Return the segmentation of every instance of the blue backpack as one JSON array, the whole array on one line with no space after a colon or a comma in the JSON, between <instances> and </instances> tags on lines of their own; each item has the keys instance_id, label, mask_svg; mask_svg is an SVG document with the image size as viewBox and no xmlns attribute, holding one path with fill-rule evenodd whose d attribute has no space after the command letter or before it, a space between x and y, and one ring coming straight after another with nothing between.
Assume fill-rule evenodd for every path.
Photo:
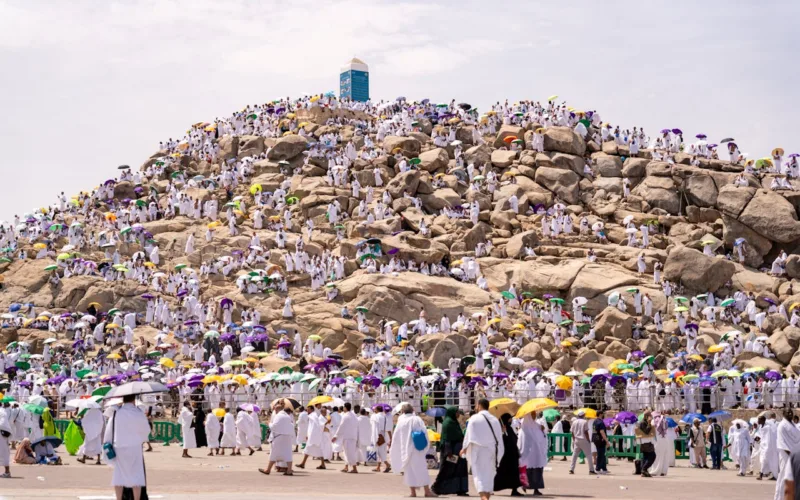
<instances>
[{"instance_id":1,"label":"blue backpack","mask_svg":"<svg viewBox=\"0 0 800 500\"><path fill-rule=\"evenodd\" d=\"M428 442L427 435L426 431L416 430L411 433L412 440L415 448L419 451L426 450L428 446Z\"/></svg>"}]
</instances>

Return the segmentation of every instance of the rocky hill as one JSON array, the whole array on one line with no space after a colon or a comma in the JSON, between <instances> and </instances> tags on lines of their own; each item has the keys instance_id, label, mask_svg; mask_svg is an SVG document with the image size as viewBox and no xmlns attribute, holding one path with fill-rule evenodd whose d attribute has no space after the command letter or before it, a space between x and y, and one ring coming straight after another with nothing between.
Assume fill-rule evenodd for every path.
<instances>
[{"instance_id":1,"label":"rocky hill","mask_svg":"<svg viewBox=\"0 0 800 500\"><path fill-rule=\"evenodd\" d=\"M800 241L799 192L769 190L773 174L746 173L744 165L682 152L667 155L670 161L656 160L651 146L632 156L628 145L598 141L603 125L589 120L585 138L573 126L543 125L533 118L562 111L552 104L507 110L517 124L501 124L502 109L482 118L450 103L443 114L430 104L401 103L376 109L345 109L332 100L325 107L305 101L279 104L284 107L267 120L281 130L280 137L221 133L222 124L195 124L196 137L211 136L219 151L210 162L192 142L158 151L141 165L141 181L115 179L107 199L90 190L66 206L24 216L16 229L18 246L0 266L4 279L0 307L31 303L54 314L86 311L89 305L145 313L152 280L107 279L99 275L63 276L64 259L55 260L69 240L66 230L46 231L31 238L20 235L20 224L35 228L44 219L68 228L76 223L85 225L85 234L125 230L124 211L155 200L163 211L174 194L205 202L216 198L220 207L241 195L246 211L235 213L238 235L230 237L224 208L220 208L222 225L205 241L210 218L181 215L140 223L151 248L158 246L161 260L151 271L171 272L182 263L195 269L220 257L247 253L255 232L270 259L243 270L277 267L289 292L241 293L235 282L240 272L200 277L199 296L203 302L232 298L234 322L243 309L257 309L274 346L280 329L315 336L358 369L367 370L371 362L358 357L365 336L379 337L378 324L384 318L400 324L418 319L423 308L429 322L487 311L512 286L525 297L586 298L584 313L592 318L597 338L587 343L572 337L571 345L556 345L550 333L559 326L534 320L519 307L509 307L489 342L501 350L509 347L509 334L522 322L538 336L521 340L517 355L529 367L564 372L604 366L636 349L654 357L661 368L672 355L665 339L679 331L672 313L675 306L652 279L655 264L663 265L662 278L678 285L685 296L713 292L719 300L741 290L754 293L759 307L768 313L761 327L776 357L770 360L745 351L734 360L741 369L754 366L800 373L800 332L777 311L768 312L772 303L789 307L800 299L793 280L800 278L800 259L794 254ZM488 254L477 258L487 289L456 275L434 276L414 272L368 273L357 258L360 241L378 237L383 251L377 266L394 258L432 264L475 256L476 247L488 248ZM310 274L286 272L284 254L294 252L300 237L309 256L345 256L345 277L335 282L340 294L329 302L325 288L313 287ZM254 184L266 193L288 185L287 194L298 200L287 205L292 221L284 249L277 248L275 228L254 229ZM347 179L358 178L361 188L357 199L350 184L334 187L328 182L329 162L324 155L306 154L332 134L339 135L338 153L351 141L357 151L376 151L373 158L352 160ZM410 342L435 366L446 369L449 358L472 354L476 331L411 336ZM542 235L542 213L559 202L572 220L574 232L553 238ZM631 287L647 293L664 318L664 333L657 333L651 318L632 315ZM0 334L0 344L26 339L38 353L49 332L7 324ZM389 191L391 216L369 223L356 212L369 187L374 187L370 210ZM704 355L733 325L718 320L716 327L704 320L699 322L698 351ZM224 166L249 165L250 175L228 193L218 182ZM628 227L651 226L648 249L628 246ZM477 202L479 222L442 215L442 210ZM368 332L359 332L356 320L340 317L342 306L367 308ZM124 262L145 248L141 242L122 238L115 247ZM336 200L348 217L342 221L341 238L326 216L327 207ZM417 117L406 136L381 135L380 126L395 132L405 110ZM109 249L86 243L78 258L102 264ZM491 193L484 182L469 183L468 165L478 173L494 172L498 181ZM764 271L782 251L787 251L786 276L776 277ZM586 215L590 227L602 221L607 242L599 242L594 230L580 235L580 220ZM628 302L628 313L607 304L615 292ZM97 214L116 213L120 220L98 226ZM456 138L439 148L433 143L438 131ZM281 315L286 296L292 297L293 318ZM739 263L733 248L744 237L744 264ZM633 339L633 325L642 322L645 338ZM49 246L46 258L35 259L39 242ZM533 150L537 129L543 136L542 152ZM702 253L703 242L712 241L716 256ZM262 364L275 368L288 362L271 357ZM184 254L188 235L196 235L192 253ZM151 337L157 330L143 324L136 332ZM56 284L47 265L62 265ZM145 175L161 162L165 170L152 178ZM161 293L175 310L182 299ZM265 209L265 215L284 219L283 211ZM644 254L645 273L637 272L639 254ZM309 240L305 227L309 218L315 226ZM401 162L410 161L414 168L400 173ZM377 167L385 185L375 187ZM18 249L27 249L27 259L19 260ZM734 183L743 174L747 186ZM626 198L624 180L629 181L630 193ZM586 259L591 249L597 260ZM537 256L525 255L529 246ZM494 125L496 132L481 134Z\"/></svg>"}]
</instances>

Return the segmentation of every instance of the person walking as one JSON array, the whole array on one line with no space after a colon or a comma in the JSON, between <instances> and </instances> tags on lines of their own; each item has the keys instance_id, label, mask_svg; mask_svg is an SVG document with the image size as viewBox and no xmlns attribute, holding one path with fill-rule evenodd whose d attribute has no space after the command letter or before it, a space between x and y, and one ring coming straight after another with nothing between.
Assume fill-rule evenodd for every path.
<instances>
[{"instance_id":1,"label":"person walking","mask_svg":"<svg viewBox=\"0 0 800 500\"><path fill-rule=\"evenodd\" d=\"M569 473L574 474L575 467L581 451L586 458L589 468L589 475L596 475L592 458L591 444L589 438L589 430L588 423L585 419L585 411L579 410L576 417L571 424L571 431L573 438L573 451L571 464Z\"/></svg>"},{"instance_id":2,"label":"person walking","mask_svg":"<svg viewBox=\"0 0 800 500\"><path fill-rule=\"evenodd\" d=\"M694 466L697 468L708 468L706 461L706 446L705 437L700 425L700 418L695 418L688 432L689 436L688 443L694 454L695 460Z\"/></svg>"},{"instance_id":3,"label":"person walking","mask_svg":"<svg viewBox=\"0 0 800 500\"><path fill-rule=\"evenodd\" d=\"M652 415L650 411L646 411L643 416L642 420L636 425L635 432L636 439L640 445L640 450L642 454L641 473L642 477L652 477L649 471L650 467L655 463L656 456L655 449L655 428L652 421Z\"/></svg>"},{"instance_id":4,"label":"person walking","mask_svg":"<svg viewBox=\"0 0 800 500\"><path fill-rule=\"evenodd\" d=\"M607 429L603 419L604 417L604 410L597 411L597 416L593 423L592 441L597 451L596 471L600 474L608 474L606 451L609 445L609 441L607 435Z\"/></svg>"},{"instance_id":5,"label":"person walking","mask_svg":"<svg viewBox=\"0 0 800 500\"><path fill-rule=\"evenodd\" d=\"M494 489L494 482L497 468L504 454L504 447L500 422L488 412L490 402L486 399L480 399L476 406L476 413L468 420L463 447L461 452L462 456L468 454L468 460L472 469L474 484L482 500L488 500Z\"/></svg>"},{"instance_id":6,"label":"person walking","mask_svg":"<svg viewBox=\"0 0 800 500\"><path fill-rule=\"evenodd\" d=\"M712 464L712 469L716 470L720 470L722 466L723 435L723 430L721 425L717 422L716 418L712 417L709 420L709 424L706 435L709 445Z\"/></svg>"},{"instance_id":7,"label":"person walking","mask_svg":"<svg viewBox=\"0 0 800 500\"><path fill-rule=\"evenodd\" d=\"M458 415L462 412L455 406L451 406L446 409L446 413L442 425L440 445L440 468L435 481L431 489L435 494L440 495L456 494L458 496L468 496L469 483L467 461L458 455L462 448L464 434L458 422Z\"/></svg>"}]
</instances>

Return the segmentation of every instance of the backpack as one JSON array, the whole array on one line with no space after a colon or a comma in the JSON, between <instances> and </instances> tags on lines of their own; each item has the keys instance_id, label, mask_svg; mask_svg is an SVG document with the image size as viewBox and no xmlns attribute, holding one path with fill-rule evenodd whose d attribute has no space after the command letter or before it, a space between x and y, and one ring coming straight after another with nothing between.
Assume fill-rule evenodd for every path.
<instances>
[{"instance_id":1,"label":"backpack","mask_svg":"<svg viewBox=\"0 0 800 500\"><path fill-rule=\"evenodd\" d=\"M428 443L427 432L423 430L416 430L412 431L411 435L414 446L416 450L421 451L427 449Z\"/></svg>"}]
</instances>

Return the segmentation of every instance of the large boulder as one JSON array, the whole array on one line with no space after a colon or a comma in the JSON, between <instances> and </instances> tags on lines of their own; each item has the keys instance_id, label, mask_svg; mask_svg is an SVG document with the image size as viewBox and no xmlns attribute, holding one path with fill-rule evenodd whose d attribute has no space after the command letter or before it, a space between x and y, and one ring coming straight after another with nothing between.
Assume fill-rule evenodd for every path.
<instances>
[{"instance_id":1,"label":"large boulder","mask_svg":"<svg viewBox=\"0 0 800 500\"><path fill-rule=\"evenodd\" d=\"M460 350L456 343L446 338L437 343L428 359L435 367L442 369L448 368L448 363L451 358L460 358L461 354Z\"/></svg>"},{"instance_id":2,"label":"large boulder","mask_svg":"<svg viewBox=\"0 0 800 500\"><path fill-rule=\"evenodd\" d=\"M586 145L584 139L570 128L566 127L547 127L544 133L544 149L547 151L554 151L581 156L585 155Z\"/></svg>"},{"instance_id":3,"label":"large boulder","mask_svg":"<svg viewBox=\"0 0 800 500\"><path fill-rule=\"evenodd\" d=\"M685 179L685 189L690 203L696 205L703 207L713 207L716 205L718 196L716 184L711 176L704 174L695 174Z\"/></svg>"},{"instance_id":4,"label":"large boulder","mask_svg":"<svg viewBox=\"0 0 800 500\"><path fill-rule=\"evenodd\" d=\"M401 154L407 157L416 157L420 154L421 144L417 139L411 137L393 136L388 136L384 138L382 145L387 152L392 153L399 147Z\"/></svg>"},{"instance_id":5,"label":"large boulder","mask_svg":"<svg viewBox=\"0 0 800 500\"><path fill-rule=\"evenodd\" d=\"M434 174L437 171L447 169L449 158L447 151L442 148L437 148L419 154L420 162L419 167L423 170Z\"/></svg>"},{"instance_id":6,"label":"large boulder","mask_svg":"<svg viewBox=\"0 0 800 500\"><path fill-rule=\"evenodd\" d=\"M436 189L431 195L420 195L420 198L426 210L437 213L446 207L452 208L461 203L461 197L455 191L450 188Z\"/></svg>"},{"instance_id":7,"label":"large boulder","mask_svg":"<svg viewBox=\"0 0 800 500\"><path fill-rule=\"evenodd\" d=\"M632 327L634 323L634 318L630 315L621 311L615 307L606 307L597 318L595 329L597 339L600 340L608 336L624 340L632 338Z\"/></svg>"},{"instance_id":8,"label":"large boulder","mask_svg":"<svg viewBox=\"0 0 800 500\"><path fill-rule=\"evenodd\" d=\"M539 167L535 173L535 182L545 187L551 191L568 204L575 204L580 201L579 194L579 176L572 171L564 169L547 167Z\"/></svg>"},{"instance_id":9,"label":"large boulder","mask_svg":"<svg viewBox=\"0 0 800 500\"><path fill-rule=\"evenodd\" d=\"M680 199L676 190L673 180L668 177L648 176L637 186L633 189L632 194L639 196L649 204L650 206L664 210L671 214L678 214L681 208Z\"/></svg>"},{"instance_id":10,"label":"large boulder","mask_svg":"<svg viewBox=\"0 0 800 500\"><path fill-rule=\"evenodd\" d=\"M773 192L759 190L743 210L739 217L739 221L771 241L782 243L790 243L800 238L800 226L794 206L782 196Z\"/></svg>"},{"instance_id":11,"label":"large boulder","mask_svg":"<svg viewBox=\"0 0 800 500\"><path fill-rule=\"evenodd\" d=\"M592 350L586 350L578 355L577 359L573 363L574 368L582 372L589 368L605 368L615 359L608 356L602 355Z\"/></svg>"},{"instance_id":12,"label":"large boulder","mask_svg":"<svg viewBox=\"0 0 800 500\"><path fill-rule=\"evenodd\" d=\"M607 356L611 357L615 359L626 359L627 355L631 352L631 349L624 344L620 340L615 340L608 345L603 353L606 357Z\"/></svg>"},{"instance_id":13,"label":"large boulder","mask_svg":"<svg viewBox=\"0 0 800 500\"><path fill-rule=\"evenodd\" d=\"M525 131L522 127L514 125L506 124L507 125L502 125L499 131L493 144L496 149L507 145L503 140L507 137L514 137L518 139L523 139Z\"/></svg>"},{"instance_id":14,"label":"large boulder","mask_svg":"<svg viewBox=\"0 0 800 500\"><path fill-rule=\"evenodd\" d=\"M622 177L635 178L645 177L646 173L646 168L650 161L650 160L643 158L634 158L630 157L625 160L623 167L622 173Z\"/></svg>"},{"instance_id":15,"label":"large boulder","mask_svg":"<svg viewBox=\"0 0 800 500\"><path fill-rule=\"evenodd\" d=\"M603 153L599 153L592 156L596 164L595 169L595 173L603 177L610 177L617 178L622 176L623 164L621 158L618 156L607 155Z\"/></svg>"},{"instance_id":16,"label":"large boulder","mask_svg":"<svg viewBox=\"0 0 800 500\"><path fill-rule=\"evenodd\" d=\"M516 158L517 152L508 150L501 150L497 149L491 153L491 163L496 167L501 168L505 168L511 166L515 158Z\"/></svg>"},{"instance_id":17,"label":"large boulder","mask_svg":"<svg viewBox=\"0 0 800 500\"><path fill-rule=\"evenodd\" d=\"M537 241L536 231L530 230L515 235L510 238L506 244L506 257L514 259L524 257L524 250L527 245L535 246Z\"/></svg>"},{"instance_id":18,"label":"large boulder","mask_svg":"<svg viewBox=\"0 0 800 500\"><path fill-rule=\"evenodd\" d=\"M296 135L290 135L277 140L276 144L271 148L267 155L267 158L272 161L291 160L298 156L308 148L308 140L304 137Z\"/></svg>"},{"instance_id":19,"label":"large boulder","mask_svg":"<svg viewBox=\"0 0 800 500\"><path fill-rule=\"evenodd\" d=\"M756 193L756 189L747 187L738 187L732 184L728 184L720 188L717 197L717 208L724 214L734 217L738 217Z\"/></svg>"},{"instance_id":20,"label":"large boulder","mask_svg":"<svg viewBox=\"0 0 800 500\"><path fill-rule=\"evenodd\" d=\"M467 163L472 163L477 166L484 165L490 161L492 151L486 144L470 147L464 151L464 156Z\"/></svg>"},{"instance_id":21,"label":"large boulder","mask_svg":"<svg viewBox=\"0 0 800 500\"><path fill-rule=\"evenodd\" d=\"M664 278L674 282L680 282L686 287L693 291L713 292L722 287L733 275L736 269L733 263L722 259L708 256L696 250L683 246L677 246L669 252L664 268Z\"/></svg>"},{"instance_id":22,"label":"large boulder","mask_svg":"<svg viewBox=\"0 0 800 500\"><path fill-rule=\"evenodd\" d=\"M777 360L784 365L789 364L795 351L797 350L797 343L793 347L787 334L781 330L772 334L769 339L769 345Z\"/></svg>"},{"instance_id":23,"label":"large boulder","mask_svg":"<svg viewBox=\"0 0 800 500\"><path fill-rule=\"evenodd\" d=\"M412 196L416 193L420 180L420 171L415 169L398 174L387 183L386 188L393 198L398 198L403 196L407 192Z\"/></svg>"}]
</instances>

